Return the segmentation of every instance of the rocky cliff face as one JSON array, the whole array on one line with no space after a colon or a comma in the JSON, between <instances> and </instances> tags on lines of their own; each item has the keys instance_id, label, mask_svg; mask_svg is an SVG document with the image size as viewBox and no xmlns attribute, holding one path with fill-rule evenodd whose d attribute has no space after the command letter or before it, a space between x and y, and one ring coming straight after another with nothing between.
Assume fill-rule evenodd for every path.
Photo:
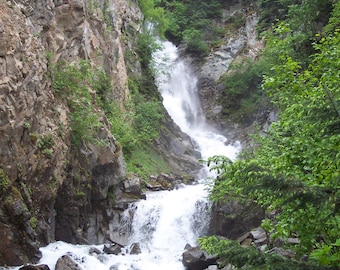
<instances>
[{"instance_id":1,"label":"rocky cliff face","mask_svg":"<svg viewBox=\"0 0 340 270\"><path fill-rule=\"evenodd\" d=\"M126 173L124 158L120 147L108 129L111 127L102 111L96 111L103 125L96 137L106 145L98 145L89 142L78 148L72 147L69 109L68 105L53 92L50 77L50 67L53 63L64 61L71 63L86 58L95 66L102 67L110 77L114 86L109 96L122 105L129 95L127 68L140 75L141 69L137 61L127 62L124 56L127 49L136 58L133 48L133 40L140 28L140 24L143 18L136 1L112 0L52 0L34 1L22 0L10 1L0 0L0 176L0 265L20 265L27 262L33 262L39 259L39 247L55 240L62 240L74 243L100 243L114 241L124 243L124 229L120 225L123 211L130 200L138 198L140 191L131 190ZM184 145L181 149L184 155L194 147ZM198 168L196 163L191 160L190 166ZM167 141L166 135L160 142ZM132 196L125 196L131 192Z\"/></svg>"},{"instance_id":2,"label":"rocky cliff face","mask_svg":"<svg viewBox=\"0 0 340 270\"><path fill-rule=\"evenodd\" d=\"M267 108L259 108L258 115L248 115L250 121L245 125L241 126L237 123L232 122L223 115L223 108L224 104L221 103L223 91L226 87L221 80L222 76L228 73L230 65L234 62L242 62L243 59L256 59L263 48L264 44L258 37L256 29L259 15L259 11L255 0L234 0L228 2L225 7L222 18L218 23L226 29L225 36L221 45L202 60L195 64L197 67L197 72L199 80L198 85L202 106L206 114L208 121L227 136L232 141L238 140L245 141L245 135L251 128L251 124L256 120L260 120L262 125L268 120Z\"/></svg>"},{"instance_id":3,"label":"rocky cliff face","mask_svg":"<svg viewBox=\"0 0 340 270\"><path fill-rule=\"evenodd\" d=\"M48 78L49 68L46 53L52 54L54 62L61 60L72 61L79 59L90 59L98 65L102 65L112 76L116 89L112 93L118 101L123 102L128 93L127 86L127 78L123 55L123 45L120 41L121 31L127 26L123 24L123 18L133 26L142 16L137 7L118 0L114 3L120 8L115 11L120 19L115 21L115 31L105 32L105 23L99 17L100 6L97 10L91 10L85 1L1 1L0 14L0 55L1 77L0 88L1 106L0 145L1 195L2 204L0 210L0 264L18 265L38 258L38 247L57 239L73 242L98 241L103 235L110 236L106 231L99 233L97 238L89 235L94 228L101 226L108 227L108 221L114 214L103 213L103 202L107 202L108 190L122 181L125 175L125 165L121 151L106 125L98 136L108 143L101 149L91 144L76 150L71 148L68 106L55 97ZM100 224L93 223L93 219L101 219L107 218Z\"/></svg>"}]
</instances>

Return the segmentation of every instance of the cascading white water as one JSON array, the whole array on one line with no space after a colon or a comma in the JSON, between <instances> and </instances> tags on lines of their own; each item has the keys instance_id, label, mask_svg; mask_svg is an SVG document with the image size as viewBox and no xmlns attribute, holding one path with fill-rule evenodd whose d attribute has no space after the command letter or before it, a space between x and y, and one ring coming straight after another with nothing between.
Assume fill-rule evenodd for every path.
<instances>
[{"instance_id":1,"label":"cascading white water","mask_svg":"<svg viewBox=\"0 0 340 270\"><path fill-rule=\"evenodd\" d=\"M135 242L139 243L142 251L138 260L133 263L136 269L151 269L177 270L184 269L181 260L181 255L186 244L194 245L198 236L203 232L207 225L208 217L206 192L202 187L198 186L187 186L171 191L152 192L147 195L147 199L136 204L137 209L133 217L131 242Z\"/></svg>"},{"instance_id":2,"label":"cascading white water","mask_svg":"<svg viewBox=\"0 0 340 270\"><path fill-rule=\"evenodd\" d=\"M163 104L176 124L198 144L203 159L216 155L224 155L234 160L239 150L239 145L226 145L227 138L219 134L211 127L206 122L199 100L197 90L197 78L192 72L189 66L182 60L178 56L177 47L171 43L166 41L161 43L163 49L156 53L157 70L161 71L157 77L157 82L159 90L163 98Z\"/></svg>"},{"instance_id":3,"label":"cascading white water","mask_svg":"<svg viewBox=\"0 0 340 270\"><path fill-rule=\"evenodd\" d=\"M57 259L67 253L84 269L109 270L113 269L122 270L184 270L181 260L181 256L186 244L195 245L197 238L203 234L209 220L207 193L203 181L199 181L200 185L184 186L175 190L169 191L151 192L147 194L147 198L132 205L127 211L133 211L132 229L130 239L130 244L139 242L141 253L134 255L129 254L129 249L126 250L124 255L113 255L90 253L91 246L73 245L62 242L53 243L41 249L43 257L40 263L48 265L53 270ZM190 67L178 58L177 48L169 42L162 42L163 49L154 55L157 65L158 74L157 79L159 90L163 98L163 102L170 115L183 131L193 138L199 147L203 159L216 155L224 155L235 160L239 147L225 145L227 138L215 132L207 125L199 102L196 84L198 78L191 72ZM102 249L103 245L95 247Z\"/></svg>"},{"instance_id":4,"label":"cascading white water","mask_svg":"<svg viewBox=\"0 0 340 270\"><path fill-rule=\"evenodd\" d=\"M134 204L126 211L132 211L134 213L130 243L139 243L141 251L141 253L135 255L129 254L129 248L125 251L124 255L114 255L90 253L91 246L77 245L68 244L60 241L49 245L41 250L43 254L43 258L40 263L49 265L52 270L58 258L65 254L71 256L83 269L94 270L107 270L111 269L120 270L182 270L184 268L181 262L181 255L187 243L194 245L197 238L203 231L207 224L208 218L206 191L199 185L193 186L184 186L176 190L170 191L151 192L147 194L147 199ZM95 247L100 250L103 250L103 245Z\"/></svg>"}]
</instances>

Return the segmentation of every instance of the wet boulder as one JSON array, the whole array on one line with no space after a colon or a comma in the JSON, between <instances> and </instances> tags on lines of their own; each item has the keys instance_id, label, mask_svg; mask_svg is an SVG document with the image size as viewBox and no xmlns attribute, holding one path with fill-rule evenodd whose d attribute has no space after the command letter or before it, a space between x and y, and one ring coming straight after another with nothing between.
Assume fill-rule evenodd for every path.
<instances>
[{"instance_id":1,"label":"wet boulder","mask_svg":"<svg viewBox=\"0 0 340 270\"><path fill-rule=\"evenodd\" d=\"M96 255L94 254L98 255L102 253L99 249L95 247L91 247L89 251L90 256L91 255Z\"/></svg>"},{"instance_id":2,"label":"wet boulder","mask_svg":"<svg viewBox=\"0 0 340 270\"><path fill-rule=\"evenodd\" d=\"M59 258L56 264L55 269L56 270L82 270L82 269L79 265L79 264L74 261L71 257L67 255L63 255L63 256Z\"/></svg>"},{"instance_id":3,"label":"wet boulder","mask_svg":"<svg viewBox=\"0 0 340 270\"><path fill-rule=\"evenodd\" d=\"M141 252L140 244L138 243L133 243L130 247L130 254L135 255L140 254Z\"/></svg>"},{"instance_id":4,"label":"wet boulder","mask_svg":"<svg viewBox=\"0 0 340 270\"><path fill-rule=\"evenodd\" d=\"M194 247L187 249L182 255L182 262L185 267L190 270L202 270L207 268L212 265L216 265L217 263L217 257L213 255L209 255L204 251L203 251L198 247Z\"/></svg>"},{"instance_id":5,"label":"wet boulder","mask_svg":"<svg viewBox=\"0 0 340 270\"><path fill-rule=\"evenodd\" d=\"M104 253L108 254L112 254L117 255L121 253L122 249L123 248L119 245L111 245L109 246L105 245L103 251Z\"/></svg>"},{"instance_id":6,"label":"wet boulder","mask_svg":"<svg viewBox=\"0 0 340 270\"><path fill-rule=\"evenodd\" d=\"M18 269L21 270L50 270L50 267L49 269L48 265L43 264L41 265L26 265Z\"/></svg>"}]
</instances>

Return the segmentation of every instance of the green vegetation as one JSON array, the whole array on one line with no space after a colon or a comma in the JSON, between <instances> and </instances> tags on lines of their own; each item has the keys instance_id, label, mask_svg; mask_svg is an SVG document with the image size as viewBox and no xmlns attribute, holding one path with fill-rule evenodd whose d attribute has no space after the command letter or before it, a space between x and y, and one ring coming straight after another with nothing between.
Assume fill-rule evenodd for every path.
<instances>
[{"instance_id":1,"label":"green vegetation","mask_svg":"<svg viewBox=\"0 0 340 270\"><path fill-rule=\"evenodd\" d=\"M137 137L140 142L146 143L151 142L159 136L159 128L162 123L164 119L163 109L160 102L152 101L146 101L142 99L136 101L135 110L136 113L133 126L137 133Z\"/></svg>"},{"instance_id":2,"label":"green vegetation","mask_svg":"<svg viewBox=\"0 0 340 270\"><path fill-rule=\"evenodd\" d=\"M339 2L334 7L329 27L312 38L320 19L319 14L330 14L329 5L332 1L287 1L275 1L275 3L289 3L287 11L287 19L277 23L267 37L267 46L266 53L271 56L270 68L262 80L262 90L267 93L271 101L279 110L279 120L272 124L264 135L257 135L254 139L256 147L241 153L239 160L232 162L224 157L211 157L207 163L220 174L211 192L211 198L216 201L223 201L225 197L256 202L269 212L275 211L275 216L264 220L262 226L270 235L269 249L273 248L272 243L279 237L286 240L290 237L299 237L299 243L292 245L287 243L285 247L293 251L296 255L294 259L288 260L276 255L265 253L260 254L254 249L241 247L233 241L219 240L213 237L200 239L201 246L211 253L218 254L224 260L244 269L338 269L340 265L340 113L340 90L339 86L340 54L340 33L337 29L340 21ZM247 87L242 86L243 80L230 81L236 94L242 93ZM251 70L249 65L241 68L241 74L245 79L247 74L242 74L243 70ZM301 22L302 10L306 13L304 18L312 21ZM302 257L309 258L306 263L299 262Z\"/></svg>"},{"instance_id":3,"label":"green vegetation","mask_svg":"<svg viewBox=\"0 0 340 270\"><path fill-rule=\"evenodd\" d=\"M169 172L169 164L165 161L163 157L159 156L156 150L151 147L140 146L134 151L127 161L127 171L137 174L144 179L149 179L149 176L154 174L165 173Z\"/></svg>"},{"instance_id":4,"label":"green vegetation","mask_svg":"<svg viewBox=\"0 0 340 270\"><path fill-rule=\"evenodd\" d=\"M315 35L322 31L322 27L328 22L333 5L338 1L330 0L321 1L317 0L311 0L307 1L301 0L278 0L274 1L266 0L261 0L260 3L261 15L259 29L262 30L278 22L281 26L275 34L277 36L285 38L290 56L297 60L305 67L309 64L309 55L315 52L312 44L315 39Z\"/></svg>"},{"instance_id":5,"label":"green vegetation","mask_svg":"<svg viewBox=\"0 0 340 270\"><path fill-rule=\"evenodd\" d=\"M225 87L221 101L223 108L223 117L241 125L249 125L257 118L260 107L269 106L267 97L261 89L261 83L263 75L268 75L272 74L272 66L278 63L278 57L283 51L286 57L290 57L296 60L304 68L308 66L311 62L310 55L315 53L315 48L312 46L313 42L318 40L317 34L322 30L321 26L326 23L325 18L329 18L333 0L321 1L279 0L273 1L261 0L258 4L261 11L260 21L258 25L259 31L266 30L276 22L276 27L271 31L264 31L261 35L265 37L267 41L267 47L263 53L258 59L254 61L247 59L240 63L232 64L228 72L221 81ZM333 30L337 21L335 18ZM280 42L283 38L286 42ZM237 19L236 15L233 19Z\"/></svg>"},{"instance_id":6,"label":"green vegetation","mask_svg":"<svg viewBox=\"0 0 340 270\"><path fill-rule=\"evenodd\" d=\"M164 35L170 40L177 44L184 41L187 45L187 52L197 55L206 55L210 50L224 35L224 29L218 27L215 20L221 17L222 8L223 1L219 0L207 1L199 0L179 1L159 0L155 0L155 6L165 9L165 17L167 20L167 27Z\"/></svg>"},{"instance_id":7,"label":"green vegetation","mask_svg":"<svg viewBox=\"0 0 340 270\"><path fill-rule=\"evenodd\" d=\"M113 205L116 201L115 188L114 184L113 186L112 186L108 189L108 193L107 195L109 200Z\"/></svg>"},{"instance_id":8,"label":"green vegetation","mask_svg":"<svg viewBox=\"0 0 340 270\"><path fill-rule=\"evenodd\" d=\"M139 5L146 20L154 25L154 29L157 34L161 37L164 37L164 32L167 30L169 22L167 17L166 16L165 11L162 7L158 6L157 5L158 0L138 0Z\"/></svg>"},{"instance_id":9,"label":"green vegetation","mask_svg":"<svg viewBox=\"0 0 340 270\"><path fill-rule=\"evenodd\" d=\"M31 125L29 122L25 121L23 125L24 128L26 129L30 129Z\"/></svg>"},{"instance_id":10,"label":"green vegetation","mask_svg":"<svg viewBox=\"0 0 340 270\"><path fill-rule=\"evenodd\" d=\"M81 190L77 190L75 195L79 198L83 198L86 194L85 192Z\"/></svg>"},{"instance_id":11,"label":"green vegetation","mask_svg":"<svg viewBox=\"0 0 340 270\"><path fill-rule=\"evenodd\" d=\"M7 175L4 171L4 170L0 168L0 197L7 192L7 191L10 186L10 184L11 184L9 179Z\"/></svg>"},{"instance_id":12,"label":"green vegetation","mask_svg":"<svg viewBox=\"0 0 340 270\"><path fill-rule=\"evenodd\" d=\"M124 110L120 109L116 104L112 103L105 111L108 119L112 125L111 130L112 133L121 145L126 161L128 162L134 153L145 146L151 146L153 142L159 135L159 128L163 122L164 116L160 101L147 101L140 95L136 95L134 100L127 104Z\"/></svg>"},{"instance_id":13,"label":"green vegetation","mask_svg":"<svg viewBox=\"0 0 340 270\"><path fill-rule=\"evenodd\" d=\"M107 26L107 28L112 30L114 26L113 25L112 11L111 11L108 9L110 4L109 1L110 0L104 0L103 5L103 9L102 7L103 13L103 19Z\"/></svg>"},{"instance_id":14,"label":"green vegetation","mask_svg":"<svg viewBox=\"0 0 340 270\"><path fill-rule=\"evenodd\" d=\"M32 216L29 221L31 225L32 228L35 229L37 228L39 220L38 222L38 219L34 216Z\"/></svg>"},{"instance_id":15,"label":"green vegetation","mask_svg":"<svg viewBox=\"0 0 340 270\"><path fill-rule=\"evenodd\" d=\"M261 88L262 76L270 71L270 61L266 57L262 57L257 61L255 62L247 58L240 63L231 63L228 74L225 74L221 80L225 87L221 98L221 102L223 105L223 112L224 117L230 119L235 123L239 123L245 125L252 123L260 105L264 100L265 96Z\"/></svg>"},{"instance_id":16,"label":"green vegetation","mask_svg":"<svg viewBox=\"0 0 340 270\"><path fill-rule=\"evenodd\" d=\"M59 63L53 67L52 76L53 87L56 94L67 101L67 103L70 109L70 117L72 133L72 141L74 146L79 146L82 142L87 141L97 143L101 143L96 138L97 132L103 125L98 114L95 109L95 103L96 101L91 94L90 89L92 88L96 90L96 87L103 85L97 81L102 78L101 74L103 74L101 70L94 70L91 66L90 62L86 60L82 60L74 64ZM100 87L99 92L103 91Z\"/></svg>"},{"instance_id":17,"label":"green vegetation","mask_svg":"<svg viewBox=\"0 0 340 270\"><path fill-rule=\"evenodd\" d=\"M50 134L43 137L39 137L41 138L37 139L37 145L38 149L42 151L45 155L50 156L53 152L52 147L54 143L54 140L53 135ZM34 133L33 135L35 135Z\"/></svg>"},{"instance_id":18,"label":"green vegetation","mask_svg":"<svg viewBox=\"0 0 340 270\"><path fill-rule=\"evenodd\" d=\"M131 95L129 100L122 109L116 104L107 100L107 91L97 91L101 101L102 107L108 119L112 123L111 131L122 147L125 158L128 163L134 152L138 151L147 147L151 147L153 142L159 135L160 128L164 122L165 117L159 93L154 82L154 74L152 57L152 53L160 48L151 32L146 29L144 33L138 34L136 39L137 51L142 68L142 77L137 77L131 74L128 82ZM104 86L96 89L107 89L109 82L102 84ZM141 159L138 163L142 163L145 161ZM100 82L105 82L105 79L101 79Z\"/></svg>"},{"instance_id":19,"label":"green vegetation","mask_svg":"<svg viewBox=\"0 0 340 270\"><path fill-rule=\"evenodd\" d=\"M154 65L152 57L152 53L161 48L155 38L155 33L162 35L163 29L166 23L157 16L163 12L161 8L155 8L153 1L139 1L147 20L152 22L155 27L151 29L145 24L142 33L137 34L136 39L136 50L142 69L142 75L138 76L130 71L128 83L131 95L123 110L114 104L109 105L110 109L103 109L112 125L111 131L114 135L122 147L127 166L129 172L136 173L145 179L148 179L149 175L159 173L165 167L160 156L155 153L154 148L154 141L159 135L160 130L165 122L165 113L161 102L161 98L154 80ZM168 168L162 171L168 172Z\"/></svg>"},{"instance_id":20,"label":"green vegetation","mask_svg":"<svg viewBox=\"0 0 340 270\"><path fill-rule=\"evenodd\" d=\"M247 247L243 247L238 243L234 241L228 240L222 240L214 236L212 237L204 237L199 240L200 245L214 254L218 253L221 257L221 261L222 265L232 264L240 269L259 270L320 270L327 269L317 265L309 264L301 262L290 260L279 255L274 253L264 253L259 251L251 246Z\"/></svg>"}]
</instances>

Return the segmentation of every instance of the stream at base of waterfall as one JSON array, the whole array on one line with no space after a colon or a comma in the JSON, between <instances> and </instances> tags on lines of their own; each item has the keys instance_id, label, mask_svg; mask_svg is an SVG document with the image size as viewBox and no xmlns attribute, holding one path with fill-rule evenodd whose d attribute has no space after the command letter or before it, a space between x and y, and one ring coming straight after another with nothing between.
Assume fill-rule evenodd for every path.
<instances>
[{"instance_id":1,"label":"stream at base of waterfall","mask_svg":"<svg viewBox=\"0 0 340 270\"><path fill-rule=\"evenodd\" d=\"M182 254L187 244L195 247L198 237L203 236L209 223L209 204L206 187L207 179L214 176L210 175L206 167L198 177L197 184L188 186L183 185L171 191L148 192L145 199L130 205L130 208L126 210L126 216L131 217L131 233L129 239L130 245L122 249L122 253L118 255L106 254L102 252L104 245L74 245L59 241L42 248L42 258L39 264L47 264L51 270L54 270L57 259L66 254L78 263L83 269L108 270L183 270L182 259ZM200 151L203 159L216 155L224 155L234 160L239 150L238 146L226 145L227 139L216 132L206 124L204 114L200 106L196 87L197 79L188 66L178 56L177 48L171 42L160 42L163 48L153 56L157 66L158 73L156 77L159 90L163 98L163 104L176 124L194 140ZM133 243L138 243L140 250L139 254L130 254Z\"/></svg>"}]
</instances>

